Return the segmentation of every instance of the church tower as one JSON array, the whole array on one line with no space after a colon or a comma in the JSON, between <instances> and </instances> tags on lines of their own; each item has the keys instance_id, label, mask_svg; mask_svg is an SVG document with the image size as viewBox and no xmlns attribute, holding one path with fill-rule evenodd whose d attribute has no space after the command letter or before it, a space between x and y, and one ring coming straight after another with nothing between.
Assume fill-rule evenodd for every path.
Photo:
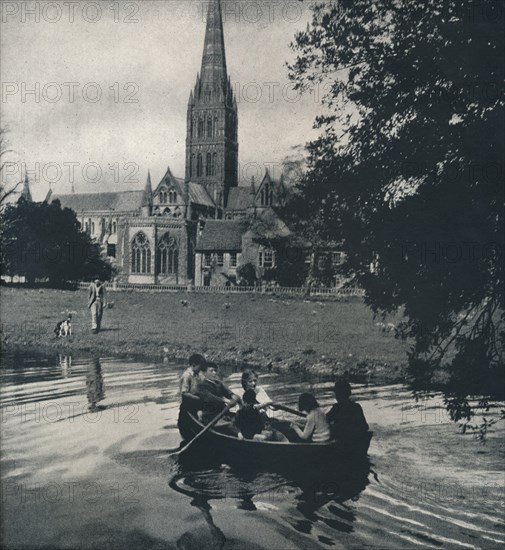
<instances>
[{"instance_id":1,"label":"church tower","mask_svg":"<svg viewBox=\"0 0 505 550\"><path fill-rule=\"evenodd\" d=\"M221 4L220 0L210 0L208 8L205 40L202 61L201 70L197 77L196 84L190 95L187 114L186 165L186 179L204 185L216 204L222 208L226 206L229 188L238 185L238 150L237 133L238 125L236 101L227 72Z\"/></svg>"}]
</instances>

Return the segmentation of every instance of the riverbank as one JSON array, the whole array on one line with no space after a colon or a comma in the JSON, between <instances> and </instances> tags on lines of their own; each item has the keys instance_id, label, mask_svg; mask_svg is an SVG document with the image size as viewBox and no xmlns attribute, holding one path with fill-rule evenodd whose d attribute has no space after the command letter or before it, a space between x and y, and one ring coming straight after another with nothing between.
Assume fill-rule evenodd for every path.
<instances>
[{"instance_id":1,"label":"riverbank","mask_svg":"<svg viewBox=\"0 0 505 550\"><path fill-rule=\"evenodd\" d=\"M331 302L249 295L109 292L100 334L91 334L86 291L67 291L47 289L27 289L3 287L2 292L2 347L7 353L22 349L94 356L112 356L185 361L190 353L199 352L215 362L236 368L247 366L281 372L295 373L305 377L326 379L348 372L356 382L392 383L405 381L406 352L409 345L394 338L393 326L397 319L388 319L389 327L373 319L371 312L358 297ZM55 325L68 314L72 314L73 338L56 339L53 332Z\"/></svg>"}]
</instances>

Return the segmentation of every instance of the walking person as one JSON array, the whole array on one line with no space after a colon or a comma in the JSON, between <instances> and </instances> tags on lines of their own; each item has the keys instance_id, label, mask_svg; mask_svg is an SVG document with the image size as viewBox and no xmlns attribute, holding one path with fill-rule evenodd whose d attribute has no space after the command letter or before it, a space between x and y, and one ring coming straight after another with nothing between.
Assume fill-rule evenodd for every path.
<instances>
[{"instance_id":1,"label":"walking person","mask_svg":"<svg viewBox=\"0 0 505 550\"><path fill-rule=\"evenodd\" d=\"M91 311L91 315L92 333L95 334L100 331L105 297L105 284L98 279L97 279L89 285L88 307Z\"/></svg>"}]
</instances>

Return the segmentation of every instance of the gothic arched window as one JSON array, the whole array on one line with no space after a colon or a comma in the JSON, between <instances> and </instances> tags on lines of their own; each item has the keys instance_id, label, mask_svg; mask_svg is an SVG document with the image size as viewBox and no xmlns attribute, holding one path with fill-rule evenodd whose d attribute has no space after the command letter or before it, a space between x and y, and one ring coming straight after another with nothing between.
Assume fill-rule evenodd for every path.
<instances>
[{"instance_id":1,"label":"gothic arched window","mask_svg":"<svg viewBox=\"0 0 505 550\"><path fill-rule=\"evenodd\" d=\"M200 117L198 123L198 137L200 138L204 137L204 121L203 117Z\"/></svg>"},{"instance_id":2,"label":"gothic arched window","mask_svg":"<svg viewBox=\"0 0 505 550\"><path fill-rule=\"evenodd\" d=\"M177 241L167 233L162 236L157 247L157 263L156 270L157 274L176 274L178 271L178 250Z\"/></svg>"},{"instance_id":3,"label":"gothic arched window","mask_svg":"<svg viewBox=\"0 0 505 550\"><path fill-rule=\"evenodd\" d=\"M143 232L139 232L132 241L131 250L131 272L135 274L147 274L151 273L151 252L149 240Z\"/></svg>"},{"instance_id":4,"label":"gothic arched window","mask_svg":"<svg viewBox=\"0 0 505 550\"><path fill-rule=\"evenodd\" d=\"M212 115L209 115L207 119L207 136L208 138L212 138L213 136L213 122Z\"/></svg>"},{"instance_id":5,"label":"gothic arched window","mask_svg":"<svg viewBox=\"0 0 505 550\"><path fill-rule=\"evenodd\" d=\"M172 189L172 190L169 191L168 198L168 202L171 204L173 204L177 202L177 195L176 191Z\"/></svg>"},{"instance_id":6,"label":"gothic arched window","mask_svg":"<svg viewBox=\"0 0 505 550\"><path fill-rule=\"evenodd\" d=\"M190 175L189 173L190 178L192 178L196 171L195 162L195 156L193 153L191 156L190 164L189 169L190 167Z\"/></svg>"},{"instance_id":7,"label":"gothic arched window","mask_svg":"<svg viewBox=\"0 0 505 550\"><path fill-rule=\"evenodd\" d=\"M198 121L196 117L194 117L192 123L192 131L191 133L193 138L197 137L198 123Z\"/></svg>"},{"instance_id":8,"label":"gothic arched window","mask_svg":"<svg viewBox=\"0 0 505 550\"><path fill-rule=\"evenodd\" d=\"M217 173L217 153L213 153L212 162L212 171L211 169L212 174L210 175L215 176Z\"/></svg>"},{"instance_id":9,"label":"gothic arched window","mask_svg":"<svg viewBox=\"0 0 505 550\"><path fill-rule=\"evenodd\" d=\"M218 117L217 113L214 117L214 135L217 136L219 135L219 132L218 127L219 129L218 122Z\"/></svg>"},{"instance_id":10,"label":"gothic arched window","mask_svg":"<svg viewBox=\"0 0 505 550\"><path fill-rule=\"evenodd\" d=\"M197 177L201 177L203 174L203 160L202 155L200 152L197 157Z\"/></svg>"},{"instance_id":11,"label":"gothic arched window","mask_svg":"<svg viewBox=\"0 0 505 550\"><path fill-rule=\"evenodd\" d=\"M205 102L210 104L212 96L212 92L210 87L207 87L205 91Z\"/></svg>"},{"instance_id":12,"label":"gothic arched window","mask_svg":"<svg viewBox=\"0 0 505 550\"><path fill-rule=\"evenodd\" d=\"M207 153L206 156L206 176L211 176L212 174L212 157L211 153Z\"/></svg>"},{"instance_id":13,"label":"gothic arched window","mask_svg":"<svg viewBox=\"0 0 505 550\"><path fill-rule=\"evenodd\" d=\"M261 205L264 206L272 205L273 203L273 191L267 183L261 191Z\"/></svg>"}]
</instances>

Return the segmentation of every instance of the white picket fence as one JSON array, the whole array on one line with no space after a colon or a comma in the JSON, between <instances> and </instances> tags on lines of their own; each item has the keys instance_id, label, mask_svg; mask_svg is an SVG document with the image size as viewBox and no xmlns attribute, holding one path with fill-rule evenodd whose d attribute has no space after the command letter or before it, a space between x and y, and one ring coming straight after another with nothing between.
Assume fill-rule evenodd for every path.
<instances>
[{"instance_id":1,"label":"white picket fence","mask_svg":"<svg viewBox=\"0 0 505 550\"><path fill-rule=\"evenodd\" d=\"M301 287L241 286L205 286L183 285L151 284L107 283L106 287L108 291L162 292L176 292L217 294L241 294L245 293L252 294L280 295L307 296L321 298L341 298L355 296L363 296L364 292L360 289L343 289L324 287L314 287L310 289ZM89 283L81 282L77 284L80 289L88 289Z\"/></svg>"}]
</instances>

